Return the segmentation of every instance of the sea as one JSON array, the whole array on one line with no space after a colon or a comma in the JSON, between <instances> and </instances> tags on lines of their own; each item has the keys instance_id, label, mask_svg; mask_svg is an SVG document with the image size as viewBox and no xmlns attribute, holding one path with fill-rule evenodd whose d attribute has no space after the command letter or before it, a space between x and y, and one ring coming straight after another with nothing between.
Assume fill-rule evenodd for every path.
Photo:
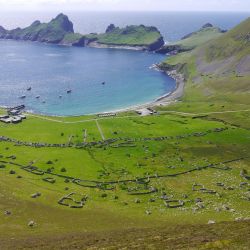
<instances>
[{"instance_id":1,"label":"sea","mask_svg":"<svg viewBox=\"0 0 250 250\"><path fill-rule=\"evenodd\" d=\"M69 47L28 42L4 40L0 40L0 106L12 106L24 104L29 111L48 115L65 116L73 116L114 111L151 102L161 96L172 91L175 87L175 81L162 73L150 68L154 64L163 61L167 56L146 52L124 50ZM111 23L121 27L134 24L142 24L158 27L166 42L176 41L191 32L198 30L203 25L208 22L223 29L230 29L248 17L250 13L216 12L107 12L64 12L74 24L75 31L84 34L94 32L98 33L104 32L107 26ZM0 12L0 25L8 29L19 27L23 28L29 25L36 19L46 23L58 14L53 12ZM71 93L66 92L70 89ZM30 86L31 90L27 91Z\"/></svg>"}]
</instances>

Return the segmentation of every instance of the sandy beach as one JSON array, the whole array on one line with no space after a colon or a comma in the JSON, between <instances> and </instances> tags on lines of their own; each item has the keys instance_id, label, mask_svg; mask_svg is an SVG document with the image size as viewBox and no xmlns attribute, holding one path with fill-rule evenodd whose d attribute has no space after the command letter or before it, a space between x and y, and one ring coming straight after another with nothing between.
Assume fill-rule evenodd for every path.
<instances>
[{"instance_id":1,"label":"sandy beach","mask_svg":"<svg viewBox=\"0 0 250 250\"><path fill-rule=\"evenodd\" d=\"M127 108L109 111L112 112L119 113L127 111L133 111L147 108L151 108L159 106L165 106L170 105L170 104L175 102L180 98L181 98L184 92L185 81L182 74L178 73L177 72L176 70L172 70L172 71L165 72L168 76L174 79L176 83L176 85L175 89L171 92L165 94L155 100L151 102L146 103L139 105L132 106ZM161 71L160 69L155 66L155 69ZM105 112L103 113L107 113L109 112Z\"/></svg>"}]
</instances>

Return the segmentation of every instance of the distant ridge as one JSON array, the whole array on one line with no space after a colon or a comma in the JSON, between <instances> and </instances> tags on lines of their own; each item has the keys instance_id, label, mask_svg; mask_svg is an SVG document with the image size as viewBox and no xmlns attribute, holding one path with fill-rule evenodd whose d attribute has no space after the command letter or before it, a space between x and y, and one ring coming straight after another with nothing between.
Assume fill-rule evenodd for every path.
<instances>
[{"instance_id":1,"label":"distant ridge","mask_svg":"<svg viewBox=\"0 0 250 250\"><path fill-rule=\"evenodd\" d=\"M2 30L0 27L0 38L20 40L27 40L43 42L52 43L59 43L64 37L67 33L74 33L73 24L68 18L67 16L63 14L59 14L56 18L52 19L49 23L42 23L38 21L33 22L30 26L23 29L18 28L13 30L8 31L2 28Z\"/></svg>"},{"instance_id":2,"label":"distant ridge","mask_svg":"<svg viewBox=\"0 0 250 250\"><path fill-rule=\"evenodd\" d=\"M209 23L204 24L199 30L188 34L183 37L179 41L168 44L159 49L157 52L160 53L164 54L169 53L174 54L178 53L192 50L197 47L203 44L204 44L210 40L218 37L225 33L226 31L214 26Z\"/></svg>"},{"instance_id":3,"label":"distant ridge","mask_svg":"<svg viewBox=\"0 0 250 250\"><path fill-rule=\"evenodd\" d=\"M139 50L148 50L153 51L158 49L164 45L164 39L156 27L149 27L142 25L133 25L122 28L117 27L113 24L109 25L105 33L101 34L97 34L93 33L85 35L74 32L73 24L66 15L61 13L49 22L47 23L42 23L38 20L33 22L31 25L23 29L19 28L11 30L7 30L0 26L0 38L3 39L26 40L57 44L85 47L84 46L98 47L127 48Z\"/></svg>"}]
</instances>

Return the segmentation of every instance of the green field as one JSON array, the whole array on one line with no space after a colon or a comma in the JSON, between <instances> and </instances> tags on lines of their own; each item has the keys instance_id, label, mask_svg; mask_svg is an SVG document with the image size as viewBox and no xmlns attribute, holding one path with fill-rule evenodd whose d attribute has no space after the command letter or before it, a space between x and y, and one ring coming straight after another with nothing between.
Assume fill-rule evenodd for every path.
<instances>
[{"instance_id":1,"label":"green field","mask_svg":"<svg viewBox=\"0 0 250 250\"><path fill-rule=\"evenodd\" d=\"M157 29L153 27L137 26L128 26L125 28L116 28L111 32L103 34L101 34L97 36L99 44L100 43L107 44L128 45L134 45L132 46L139 45L137 46L145 45L149 45L155 42L162 37L160 33Z\"/></svg>"},{"instance_id":2,"label":"green field","mask_svg":"<svg viewBox=\"0 0 250 250\"><path fill-rule=\"evenodd\" d=\"M143 117L132 111L121 113L112 118L100 118L94 115L78 117L48 117L26 113L28 119L17 125L0 123L0 249L6 249L185 249L249 249L250 213L249 207L250 195L250 126L249 71L239 76L235 69L239 69L239 61L245 58L244 52L248 51L248 45L234 53L234 71L227 52L220 54L216 53L210 57L206 57L206 52L221 46L223 39L236 39L234 30L188 53L183 53L167 59L161 66L167 70L171 68L181 72L186 80L184 95L179 101L167 106L155 107L158 112L154 115ZM221 62L213 73L206 72L217 62ZM233 42L229 52L237 46ZM240 25L241 37L245 37ZM0 114L6 112L0 109Z\"/></svg>"},{"instance_id":3,"label":"green field","mask_svg":"<svg viewBox=\"0 0 250 250\"><path fill-rule=\"evenodd\" d=\"M130 228L141 229L151 227L159 228L166 226L207 224L210 219L217 222L226 221L233 221L238 218L249 218L249 184L240 187L240 183L247 181L240 175L241 169L249 169L249 130L210 119L213 115L203 118L196 118L192 115L182 115L165 113L155 116L140 117L135 114L122 117L99 119L95 117L61 118L48 118L56 121L49 121L45 118L28 116L27 120L17 125L1 125L1 135L23 142L58 143L67 144L73 134L70 147L46 147L18 146L13 142L0 142L0 149L0 176L1 200L0 209L11 211L11 215L2 215L0 230L2 237L35 237L43 235L47 238L49 234L75 233L126 230ZM88 199L82 208L72 208L58 204L59 199L72 192L76 193L77 200L87 195ZM115 143L90 146L91 141L102 141L96 122L98 122L105 139L116 139ZM166 194L166 201L176 200L172 205L179 205L179 201L184 201L184 206L177 208L168 208L163 198ZM77 148L77 144L83 141L83 129L87 130L86 147ZM204 191L192 191L193 183L202 184L196 188L204 187ZM32 229L27 225L31 219L36 223ZM37 192L42 194L36 198L30 197ZM51 178L56 182L50 183L43 179ZM196 202L199 197L203 202ZM225 186L217 186L221 182ZM213 190L212 194L205 190ZM70 205L78 204L70 201ZM81 182L73 181L80 178ZM236 160L230 163L225 163L231 160ZM4 244L9 245L8 239ZM159 140L162 136L166 139Z\"/></svg>"}]
</instances>

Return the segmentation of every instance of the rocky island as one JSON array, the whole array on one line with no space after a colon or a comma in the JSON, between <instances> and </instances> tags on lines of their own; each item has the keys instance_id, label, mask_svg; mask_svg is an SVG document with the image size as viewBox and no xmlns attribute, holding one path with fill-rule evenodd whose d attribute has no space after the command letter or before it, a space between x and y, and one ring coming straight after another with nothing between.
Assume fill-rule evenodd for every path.
<instances>
[{"instance_id":1,"label":"rocky island","mask_svg":"<svg viewBox=\"0 0 250 250\"><path fill-rule=\"evenodd\" d=\"M4 39L25 40L42 42L65 45L85 47L86 46L91 47L108 48L106 47L115 48L155 51L164 45L164 41L162 36L158 29L154 27L149 27L142 25L137 26L133 25L122 28L117 27L113 24L108 26L105 33L101 34L92 33L90 34L84 35L74 32L73 24L65 14L60 14L48 23L42 23L38 21L33 22L30 26L22 29L18 28L11 30L7 30L0 25L0 38Z\"/></svg>"}]
</instances>

